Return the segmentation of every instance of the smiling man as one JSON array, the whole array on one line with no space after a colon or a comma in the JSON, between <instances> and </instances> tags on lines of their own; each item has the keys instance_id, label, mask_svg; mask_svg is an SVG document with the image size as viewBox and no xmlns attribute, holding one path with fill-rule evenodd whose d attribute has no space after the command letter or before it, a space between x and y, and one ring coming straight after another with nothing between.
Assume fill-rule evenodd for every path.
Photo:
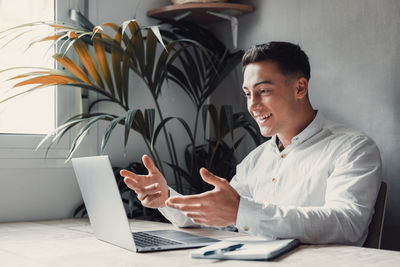
<instances>
[{"instance_id":1,"label":"smiling man","mask_svg":"<svg viewBox=\"0 0 400 267\"><path fill-rule=\"evenodd\" d=\"M298 45L285 42L272 42L251 47L245 54L242 61L244 73L243 91L247 99L248 110L258 124L262 135L273 137L252 151L237 167L237 173L230 183L202 168L200 173L205 182L214 185L215 189L198 195L182 196L168 187L164 177L154 165L148 156L143 156L143 162L149 171L149 175L139 175L123 170L120 174L125 177L125 183L135 191L144 206L158 209L174 224L181 227L198 225L219 226L235 225L238 230L261 236L273 238L297 238L306 243L341 243L361 246L365 241L380 183L381 163L379 151L374 142L366 135L343 125L325 119L321 112L313 109L308 96L308 84L310 77L310 66L307 56Z\"/></svg>"}]
</instances>

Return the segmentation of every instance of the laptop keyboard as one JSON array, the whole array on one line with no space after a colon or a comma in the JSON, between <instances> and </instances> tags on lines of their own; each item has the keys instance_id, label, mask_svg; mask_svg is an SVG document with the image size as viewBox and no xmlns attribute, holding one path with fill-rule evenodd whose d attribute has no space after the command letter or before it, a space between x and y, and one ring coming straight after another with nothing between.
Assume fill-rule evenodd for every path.
<instances>
[{"instance_id":1,"label":"laptop keyboard","mask_svg":"<svg viewBox=\"0 0 400 267\"><path fill-rule=\"evenodd\" d=\"M136 246L141 247L149 247L167 245L183 244L183 243L171 240L157 236L153 235L143 232L132 232Z\"/></svg>"}]
</instances>

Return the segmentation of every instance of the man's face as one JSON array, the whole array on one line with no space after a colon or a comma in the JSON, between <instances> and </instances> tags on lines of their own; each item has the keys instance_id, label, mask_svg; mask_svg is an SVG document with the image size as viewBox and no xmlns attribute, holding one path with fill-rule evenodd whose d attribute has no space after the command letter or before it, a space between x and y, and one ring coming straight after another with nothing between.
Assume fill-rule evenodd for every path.
<instances>
[{"instance_id":1,"label":"man's face","mask_svg":"<svg viewBox=\"0 0 400 267\"><path fill-rule=\"evenodd\" d=\"M290 128L296 117L296 83L295 79L285 76L280 72L276 63L268 61L262 61L247 65L244 74L243 90L246 97L248 110L259 126L261 134L266 137L278 134L283 134L290 133Z\"/></svg>"}]
</instances>

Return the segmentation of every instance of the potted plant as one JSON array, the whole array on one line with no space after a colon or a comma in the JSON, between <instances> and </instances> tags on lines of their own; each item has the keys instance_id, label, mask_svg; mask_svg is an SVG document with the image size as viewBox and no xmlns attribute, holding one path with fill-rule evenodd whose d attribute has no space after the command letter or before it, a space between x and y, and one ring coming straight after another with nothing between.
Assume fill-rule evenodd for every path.
<instances>
[{"instance_id":1,"label":"potted plant","mask_svg":"<svg viewBox=\"0 0 400 267\"><path fill-rule=\"evenodd\" d=\"M199 167L206 167L215 173L229 179L233 176L235 164L234 151L245 137L235 138L234 130L239 128L246 129L257 145L263 140L258 133L256 124L246 112L233 113L231 106L222 106L219 112L213 104L206 104L206 100L217 88L220 83L234 68L241 61L242 51L231 53L211 32L194 24L163 20L161 30L159 26L140 27L136 21L127 21L120 25L109 23L95 26L77 11L71 10L72 23L39 23L23 26L47 25L54 28L54 34L42 37L39 41L51 41L60 45L62 49L52 57L66 69L53 69L33 71L16 76L11 79L23 79L14 86L31 85L35 87L11 97L52 85L83 88L99 94L100 98L91 103L88 112L75 115L69 119L41 141L38 147L48 142L48 149L59 141L65 134L78 125L81 127L71 144L67 159L70 159L91 127L100 121L108 122L101 143L101 150L103 154L112 132L119 125L124 127L124 146L126 147L129 136L132 130L140 134L158 168L163 172L166 167L171 167L174 173L175 189L182 193L197 193L209 189L198 174ZM196 112L194 125L190 126L186 121L179 117L166 117L160 108L159 97L165 81L172 81L187 94L194 104ZM129 95L134 88L129 83L129 75L132 72L142 79L153 99L155 105L144 110L136 109L130 106ZM167 129L167 124L173 119L181 123L191 141L184 150L185 166L178 164L178 153L183 153L176 150L173 137ZM104 101L111 102L124 110L126 114L121 116L108 112L94 112L93 107ZM215 134L206 137L202 144L196 144L200 115L203 122L203 130L205 132L208 116ZM161 159L156 143L160 135L165 139L168 155L168 159ZM131 211L135 205L135 197L132 190L126 200ZM66 55L71 49L79 57L79 63ZM124 185L117 175L121 193L126 193ZM114 35L105 34L104 28L110 28ZM140 172L138 165L131 165L133 171ZM1 34L11 34L12 30L6 32ZM156 125L156 115L160 122ZM0 103L9 100L4 98ZM188 187L184 186L184 179Z\"/></svg>"}]
</instances>

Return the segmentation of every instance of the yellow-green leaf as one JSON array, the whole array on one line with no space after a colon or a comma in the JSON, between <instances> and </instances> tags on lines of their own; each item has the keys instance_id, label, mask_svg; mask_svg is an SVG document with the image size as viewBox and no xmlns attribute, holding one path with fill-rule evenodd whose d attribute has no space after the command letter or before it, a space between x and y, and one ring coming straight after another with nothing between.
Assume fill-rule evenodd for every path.
<instances>
[{"instance_id":1,"label":"yellow-green leaf","mask_svg":"<svg viewBox=\"0 0 400 267\"><path fill-rule=\"evenodd\" d=\"M70 78L59 75L44 75L46 76L41 76L32 78L21 82L13 86L16 87L17 87L25 85L38 84L42 85L55 84L75 83L77 83L76 81Z\"/></svg>"},{"instance_id":2,"label":"yellow-green leaf","mask_svg":"<svg viewBox=\"0 0 400 267\"><path fill-rule=\"evenodd\" d=\"M70 59L66 56L56 55L52 56L73 74L78 78L84 82L90 85L92 85L92 84L89 79L85 72L75 63Z\"/></svg>"},{"instance_id":3,"label":"yellow-green leaf","mask_svg":"<svg viewBox=\"0 0 400 267\"><path fill-rule=\"evenodd\" d=\"M104 85L96 65L93 59L84 43L80 40L77 40L74 44L75 51L76 51L83 64L89 73L100 88L104 89Z\"/></svg>"},{"instance_id":4,"label":"yellow-green leaf","mask_svg":"<svg viewBox=\"0 0 400 267\"><path fill-rule=\"evenodd\" d=\"M93 44L97 60L98 63L101 70L106 83L113 97L115 96L113 83L112 80L110 69L109 70L108 62L104 45L102 38L98 36L96 36L93 40Z\"/></svg>"}]
</instances>

